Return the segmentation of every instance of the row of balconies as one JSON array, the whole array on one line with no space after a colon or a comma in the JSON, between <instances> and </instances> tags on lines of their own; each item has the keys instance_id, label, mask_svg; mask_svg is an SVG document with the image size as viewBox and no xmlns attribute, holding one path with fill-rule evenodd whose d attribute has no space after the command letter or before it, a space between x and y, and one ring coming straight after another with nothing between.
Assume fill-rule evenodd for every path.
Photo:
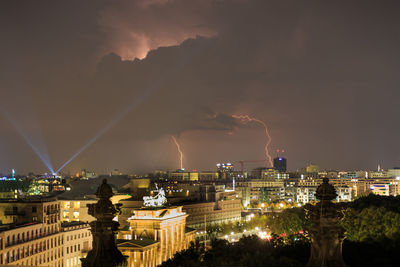
<instances>
[{"instance_id":1,"label":"row of balconies","mask_svg":"<svg viewBox=\"0 0 400 267\"><path fill-rule=\"evenodd\" d=\"M5 240L4 246L5 248L11 246L23 243L30 241L39 239L50 235L58 233L58 231L54 231L56 232L50 233L44 232L40 234L35 235L28 237L21 238L19 239L11 240L7 242L7 240Z\"/></svg>"},{"instance_id":2,"label":"row of balconies","mask_svg":"<svg viewBox=\"0 0 400 267\"><path fill-rule=\"evenodd\" d=\"M46 247L45 246L42 250L41 246L38 250L37 246L34 250L32 246L30 250L22 250L20 253L20 250L9 252L8 258L5 254L4 258L4 262L5 264L14 262L36 254L39 253L46 251ZM63 249L59 249L61 250L58 250L58 256L57 258L57 253L54 253L54 259L60 258L63 257ZM53 254L52 256L47 258L47 262L53 261ZM39 258L39 262L36 262L35 265L42 264L42 260L40 256ZM45 263L46 261L44 257L43 263ZM0 263L2 264L3 260L1 259Z\"/></svg>"}]
</instances>

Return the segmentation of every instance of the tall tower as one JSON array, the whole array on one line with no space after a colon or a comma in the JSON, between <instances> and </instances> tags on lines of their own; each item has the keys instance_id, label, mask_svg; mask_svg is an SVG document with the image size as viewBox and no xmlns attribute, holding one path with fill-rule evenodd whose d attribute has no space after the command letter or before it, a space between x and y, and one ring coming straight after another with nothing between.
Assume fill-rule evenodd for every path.
<instances>
[{"instance_id":1,"label":"tall tower","mask_svg":"<svg viewBox=\"0 0 400 267\"><path fill-rule=\"evenodd\" d=\"M87 204L88 208L88 213L97 219L97 220L90 223L93 240L93 249L88 254L86 258L82 258L82 267L113 267L126 266L126 259L118 249L115 240L115 234L120 224L112 219L120 212L120 205L122 204L113 205L110 199L113 195L112 188L107 184L107 180L105 178L97 190L96 195L99 199L97 203L93 204Z\"/></svg>"},{"instance_id":2,"label":"tall tower","mask_svg":"<svg viewBox=\"0 0 400 267\"><path fill-rule=\"evenodd\" d=\"M287 167L287 162L286 158L281 157L277 157L276 158L275 157L273 161L274 165L274 168L280 172L284 173L285 171L286 173Z\"/></svg>"}]
</instances>

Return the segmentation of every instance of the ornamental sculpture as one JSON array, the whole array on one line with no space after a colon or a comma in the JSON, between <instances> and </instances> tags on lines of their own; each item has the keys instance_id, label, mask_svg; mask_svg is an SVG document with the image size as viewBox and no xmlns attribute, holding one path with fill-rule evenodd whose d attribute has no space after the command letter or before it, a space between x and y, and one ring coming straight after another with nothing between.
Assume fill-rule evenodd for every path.
<instances>
[{"instance_id":1,"label":"ornamental sculpture","mask_svg":"<svg viewBox=\"0 0 400 267\"><path fill-rule=\"evenodd\" d=\"M93 204L87 204L88 208L88 213L97 219L97 220L90 223L93 240L93 249L88 254L86 258L82 258L82 267L109 267L126 266L126 259L118 249L115 242L115 234L120 224L112 219L120 213L120 204L113 205L110 199L113 195L112 189L105 178L97 190L96 195L99 199L97 203Z\"/></svg>"},{"instance_id":2,"label":"ornamental sculpture","mask_svg":"<svg viewBox=\"0 0 400 267\"><path fill-rule=\"evenodd\" d=\"M314 206L308 203L305 207L306 213L306 218L310 221L311 225L307 231L311 238L311 255L306 267L346 267L342 257L342 246L344 238L344 229L338 224L343 218L343 212L332 202L337 196L335 188L330 184L328 178L324 178L322 184L318 187L315 195L318 200L321 200Z\"/></svg>"},{"instance_id":3,"label":"ornamental sculpture","mask_svg":"<svg viewBox=\"0 0 400 267\"><path fill-rule=\"evenodd\" d=\"M150 196L144 196L143 199L143 205L147 207L160 207L164 206L167 201L163 188L159 189L158 188L156 183L156 190L153 191L159 193L155 196L154 197Z\"/></svg>"}]
</instances>

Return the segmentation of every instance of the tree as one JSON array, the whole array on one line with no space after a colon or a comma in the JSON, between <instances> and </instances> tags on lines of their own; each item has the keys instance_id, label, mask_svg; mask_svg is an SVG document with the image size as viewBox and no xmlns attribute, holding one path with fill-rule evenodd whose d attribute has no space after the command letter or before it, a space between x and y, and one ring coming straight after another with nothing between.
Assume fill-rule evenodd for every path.
<instances>
[{"instance_id":1,"label":"tree","mask_svg":"<svg viewBox=\"0 0 400 267\"><path fill-rule=\"evenodd\" d=\"M386 239L394 240L400 238L400 214L392 211L388 211L385 207L376 207L372 206L372 207L365 208L360 211L352 209L347 209L342 224L346 231L346 237L351 241L363 242L382 241Z\"/></svg>"},{"instance_id":2,"label":"tree","mask_svg":"<svg viewBox=\"0 0 400 267\"><path fill-rule=\"evenodd\" d=\"M300 230L304 229L305 222L304 211L302 208L295 208L291 209L286 209L279 213L274 213L274 215L268 217L268 226L271 231L276 234L280 234L285 233L288 235L299 232Z\"/></svg>"}]
</instances>

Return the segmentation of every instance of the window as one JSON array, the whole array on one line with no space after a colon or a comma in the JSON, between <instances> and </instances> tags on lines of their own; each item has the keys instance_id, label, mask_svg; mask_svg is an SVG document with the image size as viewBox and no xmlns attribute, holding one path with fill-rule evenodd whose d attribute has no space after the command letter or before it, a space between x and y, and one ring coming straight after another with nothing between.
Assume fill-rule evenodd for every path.
<instances>
[{"instance_id":1,"label":"window","mask_svg":"<svg viewBox=\"0 0 400 267\"><path fill-rule=\"evenodd\" d=\"M79 209L80 207L80 202L78 201L76 202L74 202L74 209Z\"/></svg>"},{"instance_id":2,"label":"window","mask_svg":"<svg viewBox=\"0 0 400 267\"><path fill-rule=\"evenodd\" d=\"M34 206L32 208L32 213L36 213L37 212L37 208L38 207Z\"/></svg>"}]
</instances>

